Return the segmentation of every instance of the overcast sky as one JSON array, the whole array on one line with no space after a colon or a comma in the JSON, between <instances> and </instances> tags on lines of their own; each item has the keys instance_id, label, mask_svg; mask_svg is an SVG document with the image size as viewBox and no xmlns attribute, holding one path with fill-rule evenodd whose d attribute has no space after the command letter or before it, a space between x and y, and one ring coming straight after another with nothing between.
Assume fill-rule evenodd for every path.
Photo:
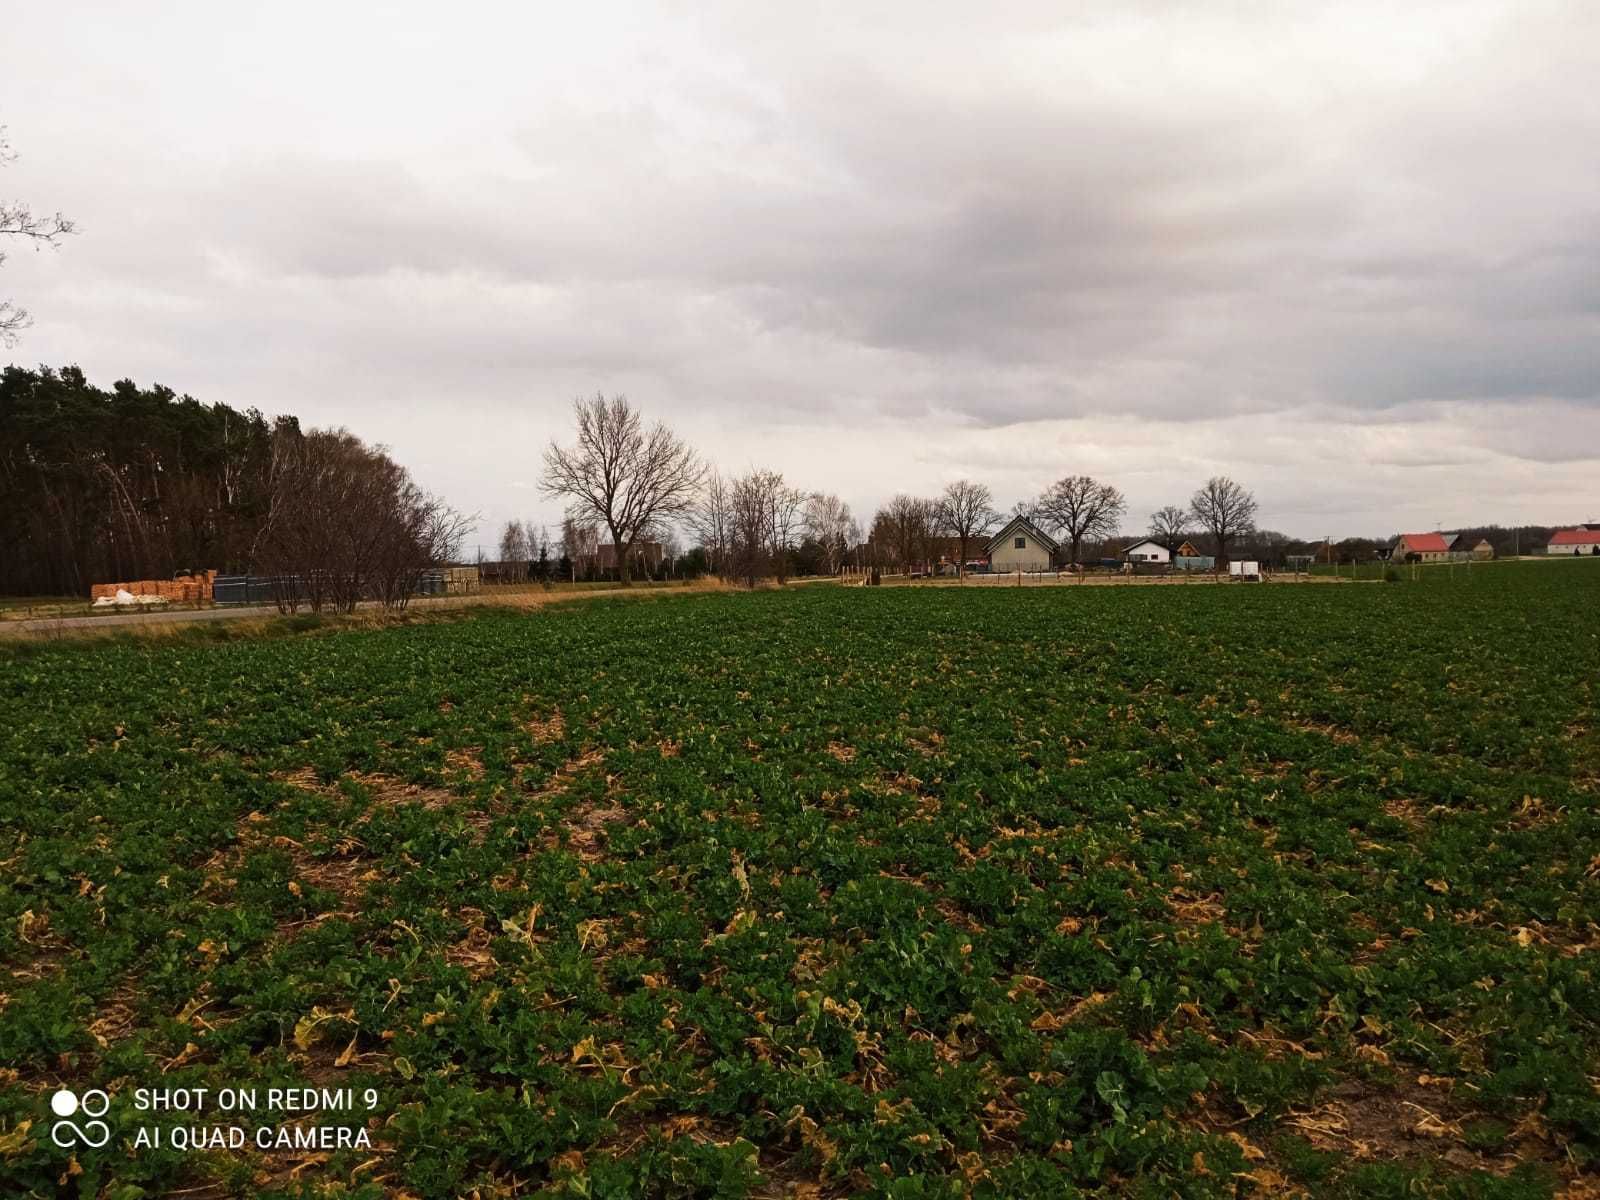
<instances>
[{"instance_id":1,"label":"overcast sky","mask_svg":"<svg viewBox=\"0 0 1600 1200\"><path fill-rule=\"evenodd\" d=\"M1090 472L1124 488L1132 529L1218 472L1256 491L1262 524L1306 536L1390 532L1487 521L1600 519L1600 6L1591 2L1043 4L450 4L39 4L11 6L0 51L0 118L20 159L0 174L0 192L76 218L83 231L56 252L14 253L0 273L0 293L32 309L37 322L8 357L26 365L79 363L101 385L121 377L353 430L383 444L459 508L483 514L482 542L506 516L559 519L535 489L543 444L568 433L575 395L624 392L728 470L774 466L800 487L840 492L864 520L893 491L931 492L961 476L988 482L1004 508L1065 473Z\"/></svg>"}]
</instances>

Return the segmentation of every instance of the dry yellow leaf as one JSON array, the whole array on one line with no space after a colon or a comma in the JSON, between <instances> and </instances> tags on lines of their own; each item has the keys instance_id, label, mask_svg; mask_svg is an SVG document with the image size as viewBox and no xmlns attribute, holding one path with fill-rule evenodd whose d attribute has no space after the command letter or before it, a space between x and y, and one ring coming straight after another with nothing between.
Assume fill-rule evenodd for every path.
<instances>
[{"instance_id":1,"label":"dry yellow leaf","mask_svg":"<svg viewBox=\"0 0 1600 1200\"><path fill-rule=\"evenodd\" d=\"M32 1120L24 1120L7 1133L0 1133L0 1156L11 1157L20 1154L29 1141L29 1134L32 1124Z\"/></svg>"}]
</instances>

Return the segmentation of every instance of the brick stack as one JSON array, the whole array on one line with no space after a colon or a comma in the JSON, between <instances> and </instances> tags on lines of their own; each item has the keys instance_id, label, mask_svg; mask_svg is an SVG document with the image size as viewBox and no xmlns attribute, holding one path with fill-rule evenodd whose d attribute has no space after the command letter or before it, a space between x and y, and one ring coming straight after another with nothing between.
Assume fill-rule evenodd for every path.
<instances>
[{"instance_id":1,"label":"brick stack","mask_svg":"<svg viewBox=\"0 0 1600 1200\"><path fill-rule=\"evenodd\" d=\"M138 596L153 596L162 598L174 603L210 603L213 599L213 584L217 571L209 570L202 574L178 576L170 580L146 580L91 585L90 599L95 600L104 597L114 598L119 590Z\"/></svg>"}]
</instances>

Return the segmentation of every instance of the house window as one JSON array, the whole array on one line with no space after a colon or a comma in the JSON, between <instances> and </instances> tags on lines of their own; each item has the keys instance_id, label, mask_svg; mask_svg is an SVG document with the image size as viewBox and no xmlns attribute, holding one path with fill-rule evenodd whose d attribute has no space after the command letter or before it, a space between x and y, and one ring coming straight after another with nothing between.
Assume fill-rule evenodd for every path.
<instances>
[{"instance_id":1,"label":"house window","mask_svg":"<svg viewBox=\"0 0 1600 1200\"><path fill-rule=\"evenodd\" d=\"M1026 548L1026 540L1025 536L1017 536L1014 540L1014 548L1020 550Z\"/></svg>"}]
</instances>

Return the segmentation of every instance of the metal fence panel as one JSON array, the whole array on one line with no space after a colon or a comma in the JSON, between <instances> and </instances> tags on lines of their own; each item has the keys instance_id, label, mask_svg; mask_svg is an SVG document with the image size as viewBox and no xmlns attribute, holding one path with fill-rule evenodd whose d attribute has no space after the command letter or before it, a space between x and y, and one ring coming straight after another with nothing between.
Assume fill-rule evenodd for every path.
<instances>
[{"instance_id":1,"label":"metal fence panel","mask_svg":"<svg viewBox=\"0 0 1600 1200\"><path fill-rule=\"evenodd\" d=\"M220 605L231 604L250 605L275 603L277 599L276 578L269 576L237 575L217 575L213 581L213 603Z\"/></svg>"}]
</instances>

